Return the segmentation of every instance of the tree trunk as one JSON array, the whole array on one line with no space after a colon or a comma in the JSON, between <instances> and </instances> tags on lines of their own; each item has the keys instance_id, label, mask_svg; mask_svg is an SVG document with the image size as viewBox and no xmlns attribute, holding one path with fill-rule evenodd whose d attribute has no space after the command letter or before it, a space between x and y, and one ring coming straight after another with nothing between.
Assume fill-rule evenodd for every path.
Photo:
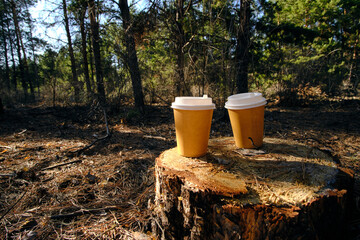
<instances>
[{"instance_id":1,"label":"tree trunk","mask_svg":"<svg viewBox=\"0 0 360 240\"><path fill-rule=\"evenodd\" d=\"M97 85L98 100L102 106L105 106L106 102L105 92L103 80L103 72L101 60L100 40L99 31L99 24L96 19L96 8L94 0L88 0L89 14L91 28L92 40L93 51L95 64L95 70Z\"/></svg>"},{"instance_id":2,"label":"tree trunk","mask_svg":"<svg viewBox=\"0 0 360 240\"><path fill-rule=\"evenodd\" d=\"M95 80L94 74L95 70L94 69L94 65L93 52L91 36L91 31L89 31L88 37L87 41L88 41L89 50L89 54L90 70L91 75L90 82L91 86L94 86L95 85L95 81L94 78Z\"/></svg>"},{"instance_id":3,"label":"tree trunk","mask_svg":"<svg viewBox=\"0 0 360 240\"><path fill-rule=\"evenodd\" d=\"M68 46L69 54L71 63L72 79L72 84L74 88L74 92L75 102L79 102L80 100L80 88L76 68L76 63L73 50L72 43L71 35L69 27L69 22L67 12L67 7L66 0L63 0L63 7L64 21L66 33L67 34Z\"/></svg>"},{"instance_id":4,"label":"tree trunk","mask_svg":"<svg viewBox=\"0 0 360 240\"><path fill-rule=\"evenodd\" d=\"M52 98L53 108L55 108L56 104L56 78L54 76L50 76L51 83L52 89Z\"/></svg>"},{"instance_id":5,"label":"tree trunk","mask_svg":"<svg viewBox=\"0 0 360 240\"><path fill-rule=\"evenodd\" d=\"M13 7L13 11L15 11L15 17L14 21L16 20L16 23L14 22L17 26L15 28L18 34L20 43L21 49L23 53L23 61L24 71L25 81L27 82L30 89L30 100L33 101L35 100L35 93L33 84L32 80L30 76L28 63L27 60L26 52L22 37L21 30L18 21L17 16L15 3L13 3L14 8ZM13 2L13 0L11 1Z\"/></svg>"},{"instance_id":6,"label":"tree trunk","mask_svg":"<svg viewBox=\"0 0 360 240\"><path fill-rule=\"evenodd\" d=\"M250 36L250 25L251 9L250 5L252 0L240 0L240 9L238 12L239 21L239 25L237 37L236 54L236 77L237 93L241 93L248 92L248 72L249 58Z\"/></svg>"},{"instance_id":7,"label":"tree trunk","mask_svg":"<svg viewBox=\"0 0 360 240\"><path fill-rule=\"evenodd\" d=\"M32 96L35 101L35 86L36 86L38 91L37 92L39 98L40 96L40 87L38 71L38 67L36 61L35 47L33 34L33 26L32 24L33 22L30 14L28 10L26 16L27 20L26 20L28 27L30 40L31 44L30 44L33 57L33 64L30 66L34 68L30 69L32 70L33 75L30 75L30 72L28 72L29 76L28 79L31 91L33 96ZM25 0L24 4L25 2L26 9L28 9L28 4ZM25 57L25 52L24 55Z\"/></svg>"},{"instance_id":8,"label":"tree trunk","mask_svg":"<svg viewBox=\"0 0 360 240\"><path fill-rule=\"evenodd\" d=\"M8 91L12 90L11 89L10 76L9 62L8 57L8 48L7 44L6 31L4 26L2 23L1 28L2 26L2 31L3 45L4 49L5 67L5 85Z\"/></svg>"},{"instance_id":9,"label":"tree trunk","mask_svg":"<svg viewBox=\"0 0 360 240\"><path fill-rule=\"evenodd\" d=\"M185 76L184 72L185 66L185 58L183 50L183 47L185 43L185 36L183 27L184 9L184 0L177 0L176 3L176 9L175 30L175 36L176 66L176 76L175 83L176 95L180 96L185 95Z\"/></svg>"},{"instance_id":10,"label":"tree trunk","mask_svg":"<svg viewBox=\"0 0 360 240\"><path fill-rule=\"evenodd\" d=\"M11 88L15 91L15 95L17 95L17 82L16 65L14 53L14 51L13 44L14 46L13 40L14 36L10 34L10 31L7 31L7 38L9 41L12 64L12 74L11 78L10 83ZM8 18L7 20L6 18L5 22L7 29L10 29L9 22ZM3 5L5 6L5 2L6 1L2 0ZM10 75L10 71L9 69L9 73ZM5 34L5 31L4 32Z\"/></svg>"},{"instance_id":11,"label":"tree trunk","mask_svg":"<svg viewBox=\"0 0 360 240\"><path fill-rule=\"evenodd\" d=\"M88 98L89 100L92 94L92 90L90 81L88 64L87 53L86 46L87 48L87 37L85 27L85 17L87 6L86 2L84 1L80 11L80 27L81 37L82 47L81 51L82 51L83 64L83 68L85 79L86 86Z\"/></svg>"},{"instance_id":12,"label":"tree trunk","mask_svg":"<svg viewBox=\"0 0 360 240\"><path fill-rule=\"evenodd\" d=\"M119 0L119 7L121 12L121 16L123 21L123 28L125 32L125 44L127 52L126 56L126 60L128 68L130 72L131 77L134 96L135 100L135 104L136 108L140 109L141 112L143 112L144 105L142 85L140 72L138 64L137 54L136 53L135 42L133 33L130 14L127 0Z\"/></svg>"},{"instance_id":13,"label":"tree trunk","mask_svg":"<svg viewBox=\"0 0 360 240\"><path fill-rule=\"evenodd\" d=\"M153 231L159 239L247 239L251 240L266 239L341 239L344 222L347 212L349 191L353 184L353 176L350 170L340 168L329 155L321 151L293 141L270 138L265 138L263 148L256 150L246 150L236 148L233 138L210 139L207 156L199 158L188 158L180 156L175 148L165 151L156 159L155 172L156 181L155 190L155 203L148 206L153 209L154 214L152 223Z\"/></svg>"},{"instance_id":14,"label":"tree trunk","mask_svg":"<svg viewBox=\"0 0 360 240\"><path fill-rule=\"evenodd\" d=\"M3 109L2 99L0 97L0 115L3 114L4 110Z\"/></svg>"},{"instance_id":15,"label":"tree trunk","mask_svg":"<svg viewBox=\"0 0 360 240\"><path fill-rule=\"evenodd\" d=\"M16 6L13 0L11 2L13 18L14 23L15 27L16 41L16 48L18 56L19 65L21 81L24 94L24 97L25 103L28 99L28 86L26 80L26 76L21 53L21 49L20 42L21 36L18 23L16 10ZM25 61L23 62L26 62L26 58Z\"/></svg>"},{"instance_id":16,"label":"tree trunk","mask_svg":"<svg viewBox=\"0 0 360 240\"><path fill-rule=\"evenodd\" d=\"M12 73L11 82L14 92L15 90L15 95L17 95L17 78L16 67L14 51L13 46L13 42L11 38L12 37L9 37L10 43L10 47L12 62Z\"/></svg>"},{"instance_id":17,"label":"tree trunk","mask_svg":"<svg viewBox=\"0 0 360 240\"><path fill-rule=\"evenodd\" d=\"M354 95L357 96L358 94L358 86L360 81L359 78L360 73L359 69L360 61L358 56L358 52L359 38L356 38L354 46L353 51L350 62L349 79L350 84L352 84L352 87Z\"/></svg>"}]
</instances>

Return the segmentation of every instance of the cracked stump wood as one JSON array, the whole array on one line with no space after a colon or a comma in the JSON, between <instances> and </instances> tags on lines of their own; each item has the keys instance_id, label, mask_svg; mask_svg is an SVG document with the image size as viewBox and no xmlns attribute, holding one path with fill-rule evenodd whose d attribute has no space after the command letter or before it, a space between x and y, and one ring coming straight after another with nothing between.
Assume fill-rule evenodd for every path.
<instances>
[{"instance_id":1,"label":"cracked stump wood","mask_svg":"<svg viewBox=\"0 0 360 240\"><path fill-rule=\"evenodd\" d=\"M153 230L159 239L316 239L339 239L346 212L349 197L349 193L352 188L353 178L351 171L339 167L330 155L322 151L293 141L270 138L265 138L263 146L258 150L237 149L232 138L210 139L207 156L199 158L188 158L180 156L174 148L163 152L156 160L155 172L156 180L156 192L154 204L150 204L154 213L152 224Z\"/></svg>"}]
</instances>

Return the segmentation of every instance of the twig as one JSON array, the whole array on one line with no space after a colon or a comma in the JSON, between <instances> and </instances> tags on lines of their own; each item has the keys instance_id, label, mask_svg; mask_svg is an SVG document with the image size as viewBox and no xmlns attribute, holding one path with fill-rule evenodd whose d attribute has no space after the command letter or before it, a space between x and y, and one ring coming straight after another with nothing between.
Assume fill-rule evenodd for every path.
<instances>
[{"instance_id":1,"label":"twig","mask_svg":"<svg viewBox=\"0 0 360 240\"><path fill-rule=\"evenodd\" d=\"M167 139L163 137L159 136L144 135L143 138L156 139L166 141Z\"/></svg>"},{"instance_id":2,"label":"twig","mask_svg":"<svg viewBox=\"0 0 360 240\"><path fill-rule=\"evenodd\" d=\"M159 96L159 95L154 92L153 92L146 88L144 88L145 91L151 94L152 94L163 102L168 106L172 105L170 104L168 104L170 103Z\"/></svg>"},{"instance_id":3,"label":"twig","mask_svg":"<svg viewBox=\"0 0 360 240\"><path fill-rule=\"evenodd\" d=\"M14 172L9 174L4 174L0 173L0 177L15 177L16 175L16 173Z\"/></svg>"},{"instance_id":4,"label":"twig","mask_svg":"<svg viewBox=\"0 0 360 240\"><path fill-rule=\"evenodd\" d=\"M99 138L98 138L92 142L92 143L88 145L83 148L73 152L70 153L74 154L79 154L84 151L90 148L96 143L99 141L101 141L108 138L109 136L110 138L110 135L106 135L106 136Z\"/></svg>"},{"instance_id":5,"label":"twig","mask_svg":"<svg viewBox=\"0 0 360 240\"><path fill-rule=\"evenodd\" d=\"M48 167L41 169L41 171L48 170L63 166L79 162L82 162L82 160L78 159L80 160L76 160L69 162L60 164Z\"/></svg>"},{"instance_id":6,"label":"twig","mask_svg":"<svg viewBox=\"0 0 360 240\"><path fill-rule=\"evenodd\" d=\"M2 146L1 144L0 148L3 148L12 149L12 147L6 146Z\"/></svg>"},{"instance_id":7,"label":"twig","mask_svg":"<svg viewBox=\"0 0 360 240\"><path fill-rule=\"evenodd\" d=\"M20 135L26 132L28 130L26 129L22 130L21 132L17 133L16 134Z\"/></svg>"},{"instance_id":8,"label":"twig","mask_svg":"<svg viewBox=\"0 0 360 240\"><path fill-rule=\"evenodd\" d=\"M80 149L73 152L69 152L72 154L79 154L90 148L96 143L99 141L105 140L106 139L110 137L111 135L108 124L107 115L105 109L103 109L104 116L106 127L106 135L102 137L98 138L95 140L90 144Z\"/></svg>"},{"instance_id":9,"label":"twig","mask_svg":"<svg viewBox=\"0 0 360 240\"><path fill-rule=\"evenodd\" d=\"M22 199L27 192L25 190L24 192L21 196L8 210L0 217L0 221L15 207Z\"/></svg>"},{"instance_id":10,"label":"twig","mask_svg":"<svg viewBox=\"0 0 360 240\"><path fill-rule=\"evenodd\" d=\"M58 219L69 218L70 218L83 215L86 214L95 214L100 212L100 213L105 211L116 210L120 208L116 206L110 206L108 207L96 209L82 209L71 213L55 215L51 216L50 218L54 220Z\"/></svg>"},{"instance_id":11,"label":"twig","mask_svg":"<svg viewBox=\"0 0 360 240\"><path fill-rule=\"evenodd\" d=\"M136 199L136 205L140 205L139 204L143 197L151 191L152 188L153 190L153 184L155 183L151 183Z\"/></svg>"},{"instance_id":12,"label":"twig","mask_svg":"<svg viewBox=\"0 0 360 240\"><path fill-rule=\"evenodd\" d=\"M248 156L254 156L261 155L265 154L265 151L261 150L253 149L236 149L238 150L233 150L233 152L234 152L241 155Z\"/></svg>"},{"instance_id":13,"label":"twig","mask_svg":"<svg viewBox=\"0 0 360 240\"><path fill-rule=\"evenodd\" d=\"M105 136L110 136L110 133L108 124L107 115L105 109L103 109L105 124L106 122L106 131L107 135Z\"/></svg>"}]
</instances>

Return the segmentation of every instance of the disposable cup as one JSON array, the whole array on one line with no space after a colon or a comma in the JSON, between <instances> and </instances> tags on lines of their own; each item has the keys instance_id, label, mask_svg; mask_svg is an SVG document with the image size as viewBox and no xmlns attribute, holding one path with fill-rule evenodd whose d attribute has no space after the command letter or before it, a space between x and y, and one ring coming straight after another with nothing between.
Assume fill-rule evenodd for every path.
<instances>
[{"instance_id":1,"label":"disposable cup","mask_svg":"<svg viewBox=\"0 0 360 240\"><path fill-rule=\"evenodd\" d=\"M177 146L177 150L180 155L187 157L199 157L205 155L207 151L209 137L213 112L215 108L215 104L212 103L212 99L205 95L202 97L176 97L171 107L174 109L174 114Z\"/></svg>"},{"instance_id":2,"label":"disposable cup","mask_svg":"<svg viewBox=\"0 0 360 240\"><path fill-rule=\"evenodd\" d=\"M226 102L225 106L228 110L229 115L231 124L236 146L240 148L256 148L262 146L263 142L264 128L264 110L266 103L266 99L262 97L262 93L243 93L234 95L228 97L228 101Z\"/></svg>"}]
</instances>

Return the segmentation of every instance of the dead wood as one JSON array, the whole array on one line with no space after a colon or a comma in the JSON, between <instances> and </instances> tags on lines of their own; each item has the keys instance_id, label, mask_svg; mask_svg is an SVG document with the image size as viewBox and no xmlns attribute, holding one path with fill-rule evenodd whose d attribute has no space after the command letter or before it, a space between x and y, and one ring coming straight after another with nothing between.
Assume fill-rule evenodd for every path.
<instances>
[{"instance_id":1,"label":"dead wood","mask_svg":"<svg viewBox=\"0 0 360 240\"><path fill-rule=\"evenodd\" d=\"M111 137L111 133L110 132L108 123L107 116L105 109L103 109L104 118L106 126L106 135L102 137L95 139L93 142L86 146L80 149L69 153L70 156L74 155L78 155L90 148L98 142L102 141Z\"/></svg>"},{"instance_id":2,"label":"dead wood","mask_svg":"<svg viewBox=\"0 0 360 240\"><path fill-rule=\"evenodd\" d=\"M146 106L149 114L142 116L139 121L123 122L119 127L114 124L119 123L129 109L123 98L121 106L116 102L108 113L110 131L116 130L109 141L99 142L83 153L82 163L45 171L39 171L47 167L79 159L67 156L67 152L77 150L92 142L95 138L91 137L95 128L101 137L106 134L102 110L90 111L96 115L88 115L88 107L57 107L52 114L46 115L40 114L50 108L42 107L33 111L33 107L22 108L5 108L5 114L0 117L0 157L1 173L18 173L22 169L37 173L38 178L0 177L0 217L17 201L27 188L27 193L22 199L1 221L0 239L25 239L28 231L37 232L36 239L140 239L137 237L129 238L133 231L148 232L151 211L146 209L147 201L154 198L154 159L165 149L169 149L175 146L175 132L171 110L166 106ZM359 177L360 116L358 105L340 104L333 101L331 109L326 105L311 109L267 107L265 115L266 137L290 139L320 149L328 149L331 156L337 156L343 167L355 170L354 179ZM279 152L255 157L268 163L267 170L260 176L250 178L244 182L252 188L263 188L269 192L269 197L276 198L280 196L267 181L267 177L277 179L290 175L294 172L285 166L279 165L283 160ZM258 216L257 221L252 222L255 230L265 226L256 224L265 223L272 227L272 232L284 221L267 205L261 210L245 204L249 209L244 213L237 216ZM359 210L360 186L358 179L353 197L354 205L351 209L354 216L343 223L347 225L347 235L337 239L359 240L360 218ZM50 220L50 216L74 212L81 208L94 209L112 205L123 207L119 210L108 211L103 214L88 214L68 219ZM228 136L232 135L230 121L212 121L211 138ZM210 162L218 166L217 171L225 171L233 166L241 168L251 176L255 173L223 156L215 156ZM299 175L299 184L306 182L307 174L313 172L311 167L299 165L296 171ZM316 209L312 205L314 217L325 212L333 213L339 210L334 205L327 207L323 205ZM220 218L219 221L230 229L235 218ZM23 229L32 218L39 224L31 229ZM90 171L91 175L98 177L93 185L85 175ZM187 198L179 194L178 203L181 208ZM143 135L165 137L167 141L154 138L142 138ZM286 211L290 215L280 215L284 218L297 215L295 210ZM222 110L217 108L214 112L214 119L218 119ZM252 153L235 154L245 158L252 158ZM191 208L201 217L202 208ZM228 209L229 213L223 211L224 216L235 212L233 207ZM222 208L214 206L214 213L218 214ZM299 221L305 217L298 211ZM338 192L339 202L345 199ZM288 227L289 233L298 226ZM207 204L199 199L199 206ZM45 147L40 151L36 151L38 146ZM120 228L130 232L127 236ZM280 234L271 239L281 239ZM325 218L324 226L330 221ZM167 207L162 202L159 207ZM59 126L63 134L59 135ZM94 148L100 152L92 152ZM349 178L344 174L344 180ZM352 184L349 180L348 187ZM275 213L272 218L268 217Z\"/></svg>"},{"instance_id":3,"label":"dead wood","mask_svg":"<svg viewBox=\"0 0 360 240\"><path fill-rule=\"evenodd\" d=\"M4 110L3 103L2 105L2 100L0 97L0 115L3 114Z\"/></svg>"},{"instance_id":4,"label":"dead wood","mask_svg":"<svg viewBox=\"0 0 360 240\"><path fill-rule=\"evenodd\" d=\"M145 91L152 95L153 95L163 102L165 104L168 106L172 105L167 101L165 100L153 91L148 90L150 89L144 88Z\"/></svg>"},{"instance_id":5,"label":"dead wood","mask_svg":"<svg viewBox=\"0 0 360 240\"><path fill-rule=\"evenodd\" d=\"M14 207L22 200L26 193L26 191L24 191L22 195L18 198L18 200L11 205L5 213L3 213L3 214L0 218L0 223L1 221Z\"/></svg>"},{"instance_id":6,"label":"dead wood","mask_svg":"<svg viewBox=\"0 0 360 240\"><path fill-rule=\"evenodd\" d=\"M0 177L15 177L16 175L16 173L14 172L12 173L0 173Z\"/></svg>"},{"instance_id":7,"label":"dead wood","mask_svg":"<svg viewBox=\"0 0 360 240\"><path fill-rule=\"evenodd\" d=\"M12 149L12 147L6 146L0 146L0 148L3 148Z\"/></svg>"},{"instance_id":8,"label":"dead wood","mask_svg":"<svg viewBox=\"0 0 360 240\"><path fill-rule=\"evenodd\" d=\"M317 149L289 140L284 140L272 138L265 138L263 147L259 150L247 151L239 151L236 147L232 138L210 139L207 156L199 158L188 158L180 156L174 148L164 152L156 159L155 174L156 178L155 203L149 206L154 209L153 230L159 239L249 239L253 240L276 239L338 239L343 228L342 224L347 213L349 192L352 188L353 176L340 168L332 158ZM224 161L213 161L221 158Z\"/></svg>"},{"instance_id":9,"label":"dead wood","mask_svg":"<svg viewBox=\"0 0 360 240\"><path fill-rule=\"evenodd\" d=\"M83 209L73 212L64 214L54 215L53 215L49 218L55 220L67 218L72 218L83 215L88 214L101 214L107 211L115 210L119 210L120 208L116 206L109 206L107 207L95 209Z\"/></svg>"},{"instance_id":10,"label":"dead wood","mask_svg":"<svg viewBox=\"0 0 360 240\"><path fill-rule=\"evenodd\" d=\"M145 135L144 134L143 138L154 139L165 141L168 140L166 138L159 136Z\"/></svg>"},{"instance_id":11,"label":"dead wood","mask_svg":"<svg viewBox=\"0 0 360 240\"><path fill-rule=\"evenodd\" d=\"M63 163L48 167L46 167L40 170L42 171L49 170L60 167L76 163L81 162L83 161L81 160L74 160L74 161Z\"/></svg>"}]
</instances>

